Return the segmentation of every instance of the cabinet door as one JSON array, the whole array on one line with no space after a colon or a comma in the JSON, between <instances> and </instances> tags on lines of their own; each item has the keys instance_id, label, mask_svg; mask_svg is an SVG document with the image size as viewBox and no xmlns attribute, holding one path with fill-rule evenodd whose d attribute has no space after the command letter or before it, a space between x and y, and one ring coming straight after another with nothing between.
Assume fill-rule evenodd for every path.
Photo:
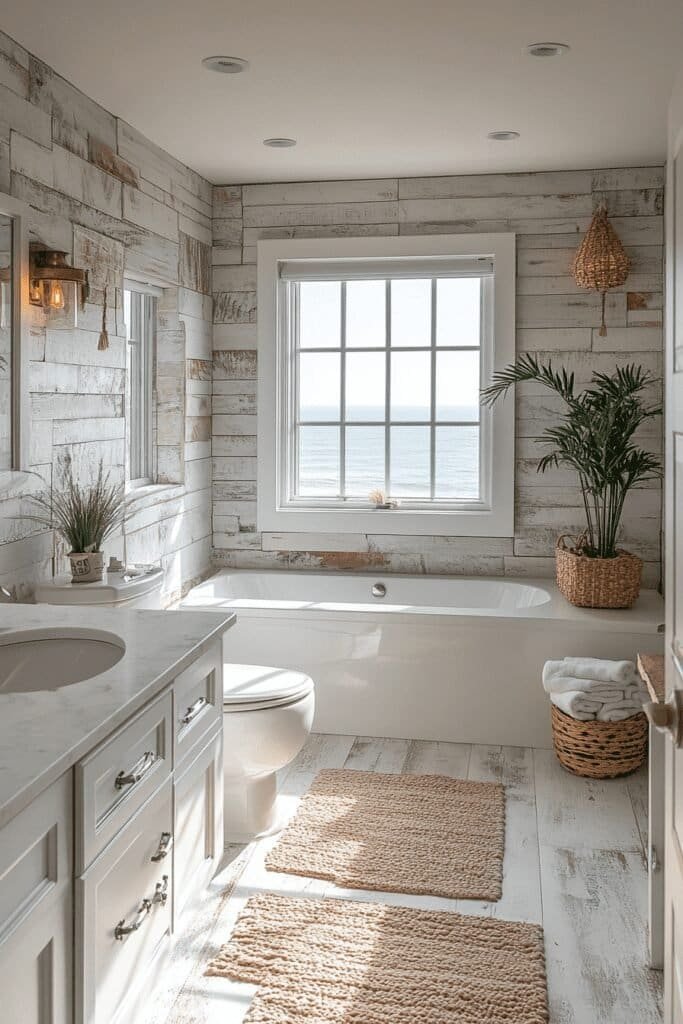
<instances>
[{"instance_id":1,"label":"cabinet door","mask_svg":"<svg viewBox=\"0 0 683 1024\"><path fill-rule=\"evenodd\" d=\"M172 880L172 858L170 854L172 830L172 784L170 778L108 846L76 883L77 986L76 991L76 1024L112 1024L133 1019L131 1008L145 989L153 963L165 947L170 936Z\"/></svg>"},{"instance_id":2,"label":"cabinet door","mask_svg":"<svg viewBox=\"0 0 683 1024\"><path fill-rule=\"evenodd\" d=\"M72 1004L72 810L71 805L72 777L70 772L42 794L27 808L0 830L0 1020L28 1024L71 1024Z\"/></svg>"},{"instance_id":3,"label":"cabinet door","mask_svg":"<svg viewBox=\"0 0 683 1024\"><path fill-rule=\"evenodd\" d=\"M190 762L174 785L174 930L178 930L179 922L185 912L190 910L199 895L216 872L223 850L223 775L222 752L222 722L213 731L209 741Z\"/></svg>"}]
</instances>

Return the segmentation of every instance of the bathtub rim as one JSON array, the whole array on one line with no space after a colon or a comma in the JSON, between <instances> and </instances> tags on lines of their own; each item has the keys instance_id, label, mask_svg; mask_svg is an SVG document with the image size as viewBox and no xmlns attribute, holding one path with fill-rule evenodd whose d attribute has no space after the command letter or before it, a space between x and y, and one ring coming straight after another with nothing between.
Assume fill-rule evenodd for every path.
<instances>
[{"instance_id":1,"label":"bathtub rim","mask_svg":"<svg viewBox=\"0 0 683 1024\"><path fill-rule=\"evenodd\" d=\"M578 608L568 603L561 595L553 579L540 577L468 576L437 574L416 574L349 572L331 570L243 569L220 567L201 583L191 589L179 603L178 608L234 613L239 617L293 619L305 617L321 621L345 620L364 622L376 615L383 619L393 616L399 619L412 616L424 624L465 624L474 619L496 619L514 623L522 620L527 628L535 625L544 629L550 624L591 631L607 629L617 632L631 632L662 637L664 618L664 600L656 590L642 590L635 608L610 610ZM381 581L385 578L408 581L456 580L460 582L479 581L524 585L537 588L550 594L550 600L542 604L516 609L482 608L465 609L456 607L387 605L378 603L344 603L324 602L293 608L242 606L237 603L190 602L191 595L219 576L261 576L281 573L285 575L289 573L331 580L337 577Z\"/></svg>"}]
</instances>

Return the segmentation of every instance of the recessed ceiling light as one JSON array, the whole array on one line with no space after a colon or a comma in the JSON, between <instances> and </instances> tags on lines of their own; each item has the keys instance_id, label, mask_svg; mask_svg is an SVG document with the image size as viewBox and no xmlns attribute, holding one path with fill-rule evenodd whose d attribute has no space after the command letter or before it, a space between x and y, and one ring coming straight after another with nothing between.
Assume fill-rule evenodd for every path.
<instances>
[{"instance_id":1,"label":"recessed ceiling light","mask_svg":"<svg viewBox=\"0 0 683 1024\"><path fill-rule=\"evenodd\" d=\"M511 141L520 137L520 133L518 131L510 130L498 130L489 132L487 137L491 140L498 141Z\"/></svg>"},{"instance_id":2,"label":"recessed ceiling light","mask_svg":"<svg viewBox=\"0 0 683 1024\"><path fill-rule=\"evenodd\" d=\"M263 140L263 145L273 148L290 148L296 146L297 142L295 139L283 137L276 137Z\"/></svg>"},{"instance_id":3,"label":"recessed ceiling light","mask_svg":"<svg viewBox=\"0 0 683 1024\"><path fill-rule=\"evenodd\" d=\"M527 50L528 54L535 57L552 57L559 56L569 51L570 47L566 44L553 42L541 42L528 45Z\"/></svg>"},{"instance_id":4,"label":"recessed ceiling light","mask_svg":"<svg viewBox=\"0 0 683 1024\"><path fill-rule=\"evenodd\" d=\"M206 69L220 73L227 74L236 74L244 72L249 66L248 61L237 57L223 56L210 56L202 60L202 64Z\"/></svg>"}]
</instances>

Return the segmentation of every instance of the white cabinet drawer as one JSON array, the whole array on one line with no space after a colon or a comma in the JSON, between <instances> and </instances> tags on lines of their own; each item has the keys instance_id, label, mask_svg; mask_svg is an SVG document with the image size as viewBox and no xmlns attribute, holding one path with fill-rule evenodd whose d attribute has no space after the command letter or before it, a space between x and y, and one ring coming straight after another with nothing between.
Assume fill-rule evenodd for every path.
<instances>
[{"instance_id":1,"label":"white cabinet drawer","mask_svg":"<svg viewBox=\"0 0 683 1024\"><path fill-rule=\"evenodd\" d=\"M171 927L172 855L167 838L172 832L172 783L170 778L80 878L76 882L77 958L76 983L76 1024L110 1024L127 1019L127 1009L138 997L152 964L168 939Z\"/></svg>"},{"instance_id":2,"label":"white cabinet drawer","mask_svg":"<svg viewBox=\"0 0 683 1024\"><path fill-rule=\"evenodd\" d=\"M192 665L175 679L173 686L174 700L174 734L175 750L174 762L176 768L197 743L205 737L218 721L222 721L222 642L218 641Z\"/></svg>"},{"instance_id":3,"label":"white cabinet drawer","mask_svg":"<svg viewBox=\"0 0 683 1024\"><path fill-rule=\"evenodd\" d=\"M223 850L223 798L222 723L218 723L205 746L201 745L195 754L188 759L186 767L174 783L174 931L178 931L180 921L184 912L190 909L216 872Z\"/></svg>"},{"instance_id":4,"label":"white cabinet drawer","mask_svg":"<svg viewBox=\"0 0 683 1024\"><path fill-rule=\"evenodd\" d=\"M150 705L76 766L75 786L76 808L76 841L75 848L76 874L82 873L86 868L171 773L172 767L172 699L169 691Z\"/></svg>"}]
</instances>

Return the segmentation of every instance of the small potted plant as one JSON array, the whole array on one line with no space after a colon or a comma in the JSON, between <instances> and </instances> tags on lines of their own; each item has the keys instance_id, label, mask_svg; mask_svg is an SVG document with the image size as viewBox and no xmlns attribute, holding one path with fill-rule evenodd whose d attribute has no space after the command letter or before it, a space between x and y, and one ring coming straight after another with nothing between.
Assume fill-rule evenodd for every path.
<instances>
[{"instance_id":1,"label":"small potted plant","mask_svg":"<svg viewBox=\"0 0 683 1024\"><path fill-rule=\"evenodd\" d=\"M660 405L647 405L643 392L656 380L652 374L633 364L615 370L613 374L594 373L588 387L575 395L574 376L563 369L556 373L550 361L544 364L531 354L526 354L504 369L493 374L492 383L482 391L483 404L492 405L516 383L534 381L560 396L566 406L556 426L546 428L536 440L552 448L539 461L539 472L558 466L569 467L577 473L582 494L586 520L585 531L568 546L564 535L556 544L557 585L569 602L581 607L606 608L627 608L633 604L639 593L642 568L642 559L617 547L617 543L626 495L638 483L662 477L660 459L634 443L634 436L640 425L662 413Z\"/></svg>"},{"instance_id":2,"label":"small potted plant","mask_svg":"<svg viewBox=\"0 0 683 1024\"><path fill-rule=\"evenodd\" d=\"M72 582L77 583L97 582L103 578L104 564L103 543L123 521L125 499L122 487L110 483L108 474L104 474L102 462L100 462L97 479L92 486L82 486L75 481L71 465L66 470L63 490L57 491L51 489L30 499L36 513L28 518L58 531L70 547L68 556L71 562Z\"/></svg>"}]
</instances>

